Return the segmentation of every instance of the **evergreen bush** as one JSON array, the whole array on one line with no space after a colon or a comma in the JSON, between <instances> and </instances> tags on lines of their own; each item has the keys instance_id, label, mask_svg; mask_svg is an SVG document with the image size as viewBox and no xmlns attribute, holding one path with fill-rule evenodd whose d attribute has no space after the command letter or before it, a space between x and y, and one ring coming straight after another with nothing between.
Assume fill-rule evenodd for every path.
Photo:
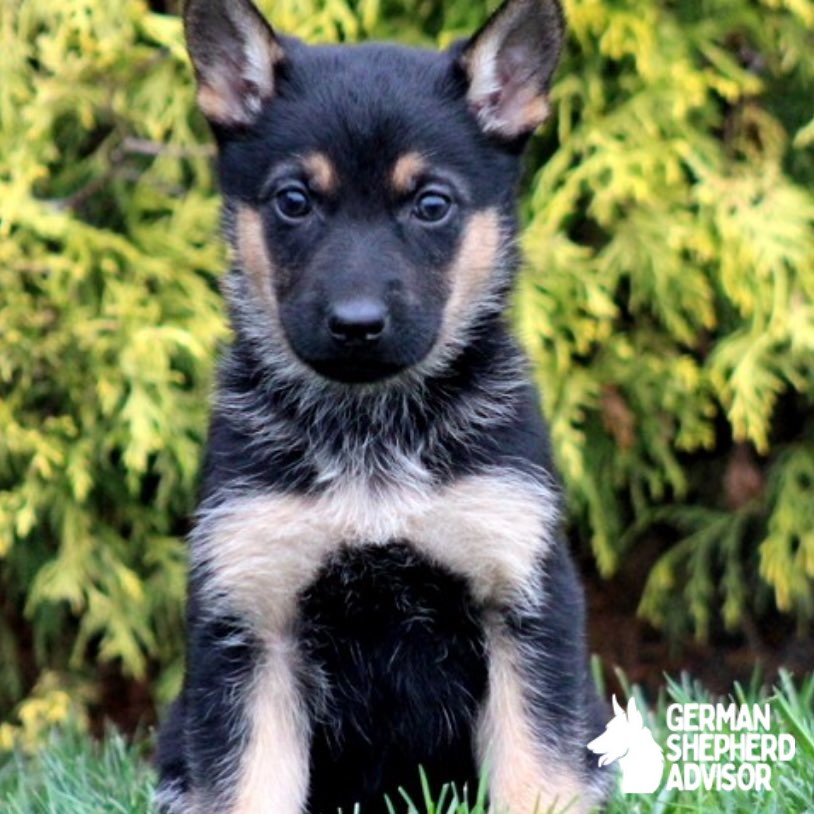
<instances>
[{"instance_id":1,"label":"evergreen bush","mask_svg":"<svg viewBox=\"0 0 814 814\"><path fill-rule=\"evenodd\" d=\"M624 567L626 551L657 525L664 542L645 588L640 611L655 623L705 634L718 619L735 629L749 613L775 606L803 625L814 613L814 426L810 414L814 391L814 3L809 0L567 0L571 42L554 91L555 122L534 140L524 209L526 258L514 312L534 362L567 488L575 537L591 546L602 575ZM192 509L216 348L227 337L216 283L227 259L219 242L210 141L195 104L176 3L138 0L18 0L0 9L0 718L15 712L14 725L0 728L0 747L64 714L66 694L92 706L104 664L151 684L155 699L164 701L179 689L185 569L183 538ZM262 4L280 29L316 41L396 38L404 42L445 45L475 28L494 4L476 0L271 0Z\"/></svg>"}]
</instances>

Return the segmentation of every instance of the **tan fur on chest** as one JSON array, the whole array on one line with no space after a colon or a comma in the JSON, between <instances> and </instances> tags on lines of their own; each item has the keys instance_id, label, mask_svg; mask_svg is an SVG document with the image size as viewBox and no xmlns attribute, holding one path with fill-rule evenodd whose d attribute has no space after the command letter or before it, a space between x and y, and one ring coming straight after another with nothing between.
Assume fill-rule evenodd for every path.
<instances>
[{"instance_id":1,"label":"tan fur on chest","mask_svg":"<svg viewBox=\"0 0 814 814\"><path fill-rule=\"evenodd\" d=\"M519 473L498 469L482 475L464 477L440 488L421 486L372 490L364 484L349 485L316 496L283 494L259 494L236 497L203 514L193 538L193 566L200 570L213 598L213 611L229 609L251 620L258 633L275 636L292 622L298 596L313 581L332 553L342 546L374 546L396 541L407 542L430 561L468 579L475 601L500 604L510 600L531 601L540 594L539 567L550 545L557 520L557 502L554 488Z\"/></svg>"}]
</instances>

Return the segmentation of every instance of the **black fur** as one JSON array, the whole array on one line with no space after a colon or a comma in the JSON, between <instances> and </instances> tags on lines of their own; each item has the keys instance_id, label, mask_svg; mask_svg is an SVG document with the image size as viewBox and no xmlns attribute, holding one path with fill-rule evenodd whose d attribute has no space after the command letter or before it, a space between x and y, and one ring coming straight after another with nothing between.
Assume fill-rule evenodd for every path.
<instances>
[{"instance_id":1,"label":"black fur","mask_svg":"<svg viewBox=\"0 0 814 814\"><path fill-rule=\"evenodd\" d=\"M485 659L479 614L462 579L429 565L403 544L394 544L385 550L340 551L302 600L302 635L309 657L331 676L331 690L317 714L310 761L314 778L323 778L312 785L308 811L316 812L351 811L356 802L367 812L383 811L382 790L396 799L397 789L404 787L414 800L420 800L418 765L433 783L450 782L475 790L478 782L472 740L474 720L486 686Z\"/></svg>"},{"instance_id":2,"label":"black fur","mask_svg":"<svg viewBox=\"0 0 814 814\"><path fill-rule=\"evenodd\" d=\"M468 476L497 471L550 485L554 479L549 440L523 356L507 329L504 311L517 264L515 198L523 146L535 121L511 103L517 93L545 94L562 39L562 16L555 0L510 0L475 38L442 53L384 45L315 48L275 34L245 0L192 0L187 11L187 33L206 111L217 139L227 235L238 256L227 287L235 339L221 366L203 473L200 517L245 495L317 496L348 483L364 483L372 495L419 480L438 490ZM469 577L431 560L405 539L369 540L370 546L349 546L341 540L299 597L293 634L299 656L294 680L310 721L310 784L302 814L326 814L361 803L363 813L385 811L384 795L398 802L400 787L420 799L419 765L436 789L450 780L473 795L478 782L476 731L488 690L489 651L486 630L496 631L516 652L524 683L523 703L534 739L598 798L607 782L589 761L585 745L601 728L603 716L587 671L582 590L564 541L558 538L541 558L532 600L477 601ZM217 603L208 563L198 564L189 583L187 672L184 689L161 732L158 758L162 812L227 812L252 723L249 696L265 648L251 621ZM499 222L499 247L489 263L488 295L473 298L445 353L434 360L454 282L449 277L476 213L493 213ZM241 260L240 216L246 206L260 218L275 311L269 311ZM497 56L499 87L486 101L469 93L477 84L477 47L489 36L503 37ZM351 341L337 337L332 320L348 302L382 313L381 324ZM338 179L338 189L318 194L308 186L298 161L315 152L326 159ZM415 190L394 193L390 177L395 162L410 152L427 158ZM422 189L451 203L447 216L430 224L416 214ZM252 74L249 44L267 51L273 84ZM312 207L304 217L284 214L291 188Z\"/></svg>"}]
</instances>

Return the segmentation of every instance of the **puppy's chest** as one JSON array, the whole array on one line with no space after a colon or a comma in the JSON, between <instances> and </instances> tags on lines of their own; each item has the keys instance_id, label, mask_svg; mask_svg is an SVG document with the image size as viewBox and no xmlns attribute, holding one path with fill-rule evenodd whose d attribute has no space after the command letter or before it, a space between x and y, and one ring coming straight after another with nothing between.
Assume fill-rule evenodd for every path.
<instances>
[{"instance_id":1,"label":"puppy's chest","mask_svg":"<svg viewBox=\"0 0 814 814\"><path fill-rule=\"evenodd\" d=\"M291 628L300 598L344 551L386 551L394 545L405 547L430 565L463 580L476 603L485 604L535 599L540 593L540 568L555 534L557 519L557 493L547 484L517 471L500 469L463 477L438 487L398 485L374 490L364 483L350 482L319 494L257 493L233 496L202 512L192 539L192 564L206 591L210 611L237 614L252 625L259 634L275 635Z\"/></svg>"},{"instance_id":2,"label":"puppy's chest","mask_svg":"<svg viewBox=\"0 0 814 814\"><path fill-rule=\"evenodd\" d=\"M299 598L298 636L332 676L334 684L344 676L352 692L359 693L363 687L377 696L361 707L368 709L378 703L384 710L412 708L409 699L395 697L411 688L387 680L395 665L409 665L412 671L437 670L449 663L457 667L468 662L474 671L482 660L481 612L472 599L466 580L430 563L406 543L393 543L386 546L339 549L320 570L316 579ZM375 681L364 681L359 671L376 672Z\"/></svg>"},{"instance_id":3,"label":"puppy's chest","mask_svg":"<svg viewBox=\"0 0 814 814\"><path fill-rule=\"evenodd\" d=\"M301 599L297 638L308 665L320 665L319 672L304 672L317 682L309 696L315 722L310 759L313 782L308 812L352 811L358 802L364 811L383 812L381 795L405 787L414 799L419 799L417 766L421 765L431 778L442 777L474 788L476 773L472 727L487 687L487 664L483 621L464 580L429 564L407 544L397 543L382 547L344 548L335 554Z\"/></svg>"}]
</instances>

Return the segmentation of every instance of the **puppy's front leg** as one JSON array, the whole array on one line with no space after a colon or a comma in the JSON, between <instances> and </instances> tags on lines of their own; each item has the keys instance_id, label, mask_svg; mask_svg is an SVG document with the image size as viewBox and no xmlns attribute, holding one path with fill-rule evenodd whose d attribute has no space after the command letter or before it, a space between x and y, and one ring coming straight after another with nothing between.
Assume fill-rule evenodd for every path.
<instances>
[{"instance_id":1,"label":"puppy's front leg","mask_svg":"<svg viewBox=\"0 0 814 814\"><path fill-rule=\"evenodd\" d=\"M309 735L309 720L298 682L298 654L293 639L283 634L263 643L261 657L252 676L246 703L248 731L237 777L234 801L229 811L233 814L301 814L305 809L308 787Z\"/></svg>"},{"instance_id":2,"label":"puppy's front leg","mask_svg":"<svg viewBox=\"0 0 814 814\"><path fill-rule=\"evenodd\" d=\"M204 640L189 655L189 681L197 681L199 695L190 697L187 707L202 716L220 714L217 709L234 707L224 737L204 747L202 767L191 786L209 790L200 794L190 814L303 814L307 802L310 722L302 680L301 658L295 635L298 596L313 579L335 540L331 525L317 522L320 515L307 500L290 496L270 494L233 498L203 512L192 541L193 576L191 616L211 619L234 618L240 621L251 650L250 664L241 671L206 667L219 651L228 650L229 638L213 643ZM206 737L206 727L193 722L187 730L194 742ZM221 778L228 763L228 778ZM238 645L241 637L231 637Z\"/></svg>"},{"instance_id":3,"label":"puppy's front leg","mask_svg":"<svg viewBox=\"0 0 814 814\"><path fill-rule=\"evenodd\" d=\"M479 718L478 745L481 764L487 772L490 804L492 814L583 814L590 811L596 799L596 793L587 781L580 765L583 750L579 743L581 726L573 724L583 712L580 708L562 709L560 699L541 697L540 676L534 674L534 655L524 651L528 644L504 621L495 620L487 629L487 646L489 662L487 696ZM560 676L565 683L577 676Z\"/></svg>"},{"instance_id":4,"label":"puppy's front leg","mask_svg":"<svg viewBox=\"0 0 814 814\"><path fill-rule=\"evenodd\" d=\"M191 630L189 659L190 667L186 689L188 716L185 727L185 741L190 770L188 791L171 810L180 814L301 814L305 809L308 784L309 720L299 684L299 657L292 637L282 633L261 641L233 623L201 620Z\"/></svg>"},{"instance_id":5,"label":"puppy's front leg","mask_svg":"<svg viewBox=\"0 0 814 814\"><path fill-rule=\"evenodd\" d=\"M456 480L446 486L435 506L410 526L408 539L429 558L468 578L475 598L488 609L484 617L488 660L488 691L479 716L477 736L480 763L487 768L492 809L495 814L546 814L567 808L569 814L585 812L598 797L588 770L586 723L591 694L584 640L584 614L581 588L565 543L557 538L558 498L550 482L512 470L496 470Z\"/></svg>"}]
</instances>

